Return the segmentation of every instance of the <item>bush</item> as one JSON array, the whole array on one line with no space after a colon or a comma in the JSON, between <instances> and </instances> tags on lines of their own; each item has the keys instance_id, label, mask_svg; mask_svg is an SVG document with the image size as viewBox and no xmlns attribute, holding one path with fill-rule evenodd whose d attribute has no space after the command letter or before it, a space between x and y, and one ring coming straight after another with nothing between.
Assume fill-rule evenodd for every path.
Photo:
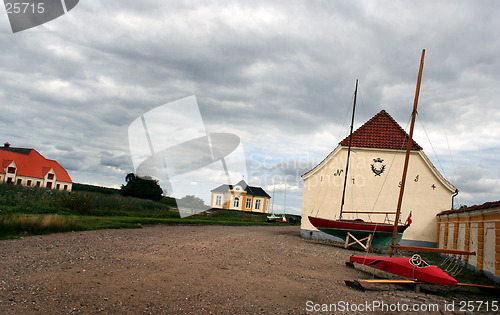
<instances>
[{"instance_id":1,"label":"bush","mask_svg":"<svg viewBox=\"0 0 500 315\"><path fill-rule=\"evenodd\" d=\"M204 200L200 198L193 195L186 195L179 200L181 204L185 207L189 208L200 209L207 207L204 203Z\"/></svg>"},{"instance_id":2,"label":"bush","mask_svg":"<svg viewBox=\"0 0 500 315\"><path fill-rule=\"evenodd\" d=\"M153 200L161 200L163 192L157 180L142 178L132 173L128 173L126 177L127 184L121 186L121 193L123 196L127 196Z\"/></svg>"},{"instance_id":3,"label":"bush","mask_svg":"<svg viewBox=\"0 0 500 315\"><path fill-rule=\"evenodd\" d=\"M27 208L30 207L49 207L52 205L54 197L59 196L62 192L54 190L44 188L36 187L27 187L15 185L4 184L0 184L0 205L11 206L18 206Z\"/></svg>"},{"instance_id":4,"label":"bush","mask_svg":"<svg viewBox=\"0 0 500 315\"><path fill-rule=\"evenodd\" d=\"M23 215L11 215L3 217L0 217L0 236L5 236L19 234L42 234L56 232L64 232L78 229L77 219L73 216L59 215L54 215L38 216L22 214Z\"/></svg>"},{"instance_id":5,"label":"bush","mask_svg":"<svg viewBox=\"0 0 500 315\"><path fill-rule=\"evenodd\" d=\"M75 192L71 192L70 194L63 195L58 197L55 201L56 204L60 206L77 212L83 214L92 208L92 201L90 198L83 194Z\"/></svg>"},{"instance_id":6,"label":"bush","mask_svg":"<svg viewBox=\"0 0 500 315\"><path fill-rule=\"evenodd\" d=\"M120 190L118 189L105 187L92 185L76 183L73 183L72 187L72 191L96 192L104 194L120 194Z\"/></svg>"},{"instance_id":7,"label":"bush","mask_svg":"<svg viewBox=\"0 0 500 315\"><path fill-rule=\"evenodd\" d=\"M16 213L35 214L74 214L97 215L101 216L106 215L137 215L142 216L146 215L174 217L174 213L170 213L170 205L173 198L162 197L161 201L155 201L122 196L118 194L111 194L80 191L76 192L60 191L43 188L33 187L27 187L14 185L0 184L0 215L4 215Z\"/></svg>"}]
</instances>

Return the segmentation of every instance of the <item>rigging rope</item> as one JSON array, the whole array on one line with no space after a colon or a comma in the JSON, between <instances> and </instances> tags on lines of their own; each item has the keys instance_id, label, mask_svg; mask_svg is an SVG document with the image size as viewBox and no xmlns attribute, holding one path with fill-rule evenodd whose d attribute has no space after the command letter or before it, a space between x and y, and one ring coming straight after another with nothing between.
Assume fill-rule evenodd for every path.
<instances>
[{"instance_id":1,"label":"rigging rope","mask_svg":"<svg viewBox=\"0 0 500 315\"><path fill-rule=\"evenodd\" d=\"M321 191L323 188L323 175L318 174L317 176L320 176L320 188L317 192L316 196L314 199L314 203L311 210L311 216L316 208L317 212L316 210L316 216L319 214L320 208L323 203L324 198L326 194L325 192L321 197L321 200L319 204L319 207L315 208L318 202L318 196ZM340 138L344 133L344 129L348 118L352 108L353 104L354 94L351 99L351 101L346 112L342 126L339 131L339 133L337 139L337 143L340 143ZM327 174L326 176L331 176L331 174ZM330 179L328 182L330 183Z\"/></svg>"},{"instance_id":2,"label":"rigging rope","mask_svg":"<svg viewBox=\"0 0 500 315\"><path fill-rule=\"evenodd\" d=\"M420 117L417 112L417 114L418 120L426 136L429 143L434 154L434 156L438 162L439 165L441 169L441 172L447 177L444 169L439 159L435 149L425 128Z\"/></svg>"}]
</instances>

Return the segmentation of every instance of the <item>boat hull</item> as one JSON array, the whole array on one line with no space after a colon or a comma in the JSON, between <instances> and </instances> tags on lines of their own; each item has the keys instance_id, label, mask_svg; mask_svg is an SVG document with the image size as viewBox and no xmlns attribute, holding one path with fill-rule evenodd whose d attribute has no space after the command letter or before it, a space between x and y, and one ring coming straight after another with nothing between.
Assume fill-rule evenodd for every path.
<instances>
[{"instance_id":1,"label":"boat hull","mask_svg":"<svg viewBox=\"0 0 500 315\"><path fill-rule=\"evenodd\" d=\"M308 216L309 220L313 226L319 230L328 234L339 238L345 241L347 237L348 232L358 239L361 239L372 235L372 240L371 244L374 250L379 250L388 249L392 243L393 231L394 226L391 224L365 222L361 220L332 220ZM401 240L403 233L410 225L402 225L398 227L398 231L396 239L396 244ZM359 245L355 244L354 247L362 249Z\"/></svg>"},{"instance_id":2,"label":"boat hull","mask_svg":"<svg viewBox=\"0 0 500 315\"><path fill-rule=\"evenodd\" d=\"M354 262L365 265L410 279L440 285L455 285L459 282L436 266L432 266L428 265L424 267L419 267L415 266L410 263L410 258L404 257L380 257L350 256L350 262Z\"/></svg>"}]
</instances>

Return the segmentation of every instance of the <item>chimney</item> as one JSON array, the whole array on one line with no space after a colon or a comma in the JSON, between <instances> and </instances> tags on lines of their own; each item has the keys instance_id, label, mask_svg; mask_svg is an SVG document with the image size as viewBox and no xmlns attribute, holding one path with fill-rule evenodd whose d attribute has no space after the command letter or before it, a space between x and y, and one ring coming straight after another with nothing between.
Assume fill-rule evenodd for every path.
<instances>
[{"instance_id":1,"label":"chimney","mask_svg":"<svg viewBox=\"0 0 500 315\"><path fill-rule=\"evenodd\" d=\"M10 147L10 143L9 142L5 142L4 144L4 148L9 148Z\"/></svg>"}]
</instances>

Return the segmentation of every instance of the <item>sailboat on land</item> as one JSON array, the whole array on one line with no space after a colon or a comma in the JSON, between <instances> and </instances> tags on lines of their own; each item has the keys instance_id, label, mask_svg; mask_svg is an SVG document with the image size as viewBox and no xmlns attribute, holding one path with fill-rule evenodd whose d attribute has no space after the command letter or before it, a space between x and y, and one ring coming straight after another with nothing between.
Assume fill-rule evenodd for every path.
<instances>
[{"instance_id":1,"label":"sailboat on land","mask_svg":"<svg viewBox=\"0 0 500 315\"><path fill-rule=\"evenodd\" d=\"M267 222L274 223L276 223L280 218L280 217L275 215L274 211L275 187L274 185L273 187L272 201L271 210L271 215L267 216Z\"/></svg>"},{"instance_id":2,"label":"sailboat on land","mask_svg":"<svg viewBox=\"0 0 500 315\"><path fill-rule=\"evenodd\" d=\"M310 223L319 230L333 236L340 238L346 242L346 247L353 245L367 250L371 249L378 250L389 248L392 240L394 226L390 221L386 220L383 222L367 222L361 219L344 219L342 216L347 213L366 214L385 214L386 218L390 215L396 215L396 220L399 220L399 216L396 211L391 212L355 211L344 211L344 205L349 167L349 162L351 150L354 119L355 113L358 85L358 82L356 79L353 107L348 145L347 159L340 211L339 219L335 220L328 219L311 216L308 216ZM400 241L404 231L411 225L411 218L409 217L405 224L397 226L396 242ZM407 168L403 170L403 177L407 176L406 175ZM411 136L407 143L412 143ZM399 190L404 190L404 183ZM355 240L351 245L350 240Z\"/></svg>"},{"instance_id":3,"label":"sailboat on land","mask_svg":"<svg viewBox=\"0 0 500 315\"><path fill-rule=\"evenodd\" d=\"M283 210L282 217L280 222L283 223L288 223L288 220L287 220L285 215L286 211L286 184L285 182L284 198L284 205Z\"/></svg>"},{"instance_id":4,"label":"sailboat on land","mask_svg":"<svg viewBox=\"0 0 500 315\"><path fill-rule=\"evenodd\" d=\"M396 245L397 241L396 236L399 230L398 220L399 218L406 177L406 170L408 166L408 162L410 149L410 142L408 142L403 175L396 216L394 223L391 248L390 252L391 257L374 256L358 256L354 255L350 256L350 261L346 263L349 266L354 266L353 262L361 264L407 278L412 279L405 282L398 280L379 280L345 281L347 285L359 288L362 288L361 283L427 283L441 285L454 285L471 286L495 289L494 287L483 286L471 284L459 284L457 280L436 266L430 265L423 261L417 253L411 257L392 257L395 249L432 252L455 255L475 255L475 252L451 249L427 248L423 247L403 246ZM423 49L419 70L410 130L409 137L411 142L413 133L413 129L417 107L425 53Z\"/></svg>"}]
</instances>

